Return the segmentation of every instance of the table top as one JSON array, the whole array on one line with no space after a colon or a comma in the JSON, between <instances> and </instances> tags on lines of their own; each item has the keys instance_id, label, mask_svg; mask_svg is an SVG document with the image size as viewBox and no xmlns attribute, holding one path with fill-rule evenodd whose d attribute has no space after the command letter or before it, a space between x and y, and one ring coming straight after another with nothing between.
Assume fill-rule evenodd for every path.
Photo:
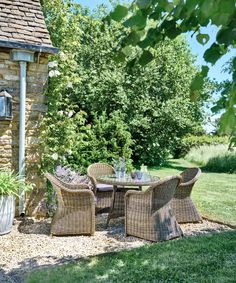
<instances>
[{"instance_id":1,"label":"table top","mask_svg":"<svg viewBox=\"0 0 236 283\"><path fill-rule=\"evenodd\" d=\"M106 175L100 176L96 178L97 182L110 185L132 186L148 186L153 185L159 181L160 179L159 177L155 176L145 176L141 179L132 179L130 175L126 175L126 176L121 178L117 178L114 173L114 175Z\"/></svg>"}]
</instances>

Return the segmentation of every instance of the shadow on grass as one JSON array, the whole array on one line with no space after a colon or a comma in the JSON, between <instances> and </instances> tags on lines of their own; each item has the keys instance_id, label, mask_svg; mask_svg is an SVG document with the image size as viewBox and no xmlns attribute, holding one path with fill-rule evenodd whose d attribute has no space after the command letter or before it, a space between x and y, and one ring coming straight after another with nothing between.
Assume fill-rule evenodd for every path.
<instances>
[{"instance_id":1,"label":"shadow on grass","mask_svg":"<svg viewBox=\"0 0 236 283\"><path fill-rule=\"evenodd\" d=\"M41 266L40 270L24 275L25 283L47 283L51 282L64 283L89 282L187 282L233 282L236 271L236 231L226 232L195 237L191 237L180 240L165 242L146 246L128 251L104 254L84 259L79 259L75 260L68 257L63 257L57 260L55 264L49 268L48 266ZM22 269L28 266L30 268L34 262L34 258L19 263L19 268L12 270L11 275L17 274ZM63 263L73 261L73 264L62 265ZM39 266L34 267L39 269Z\"/></svg>"},{"instance_id":2,"label":"shadow on grass","mask_svg":"<svg viewBox=\"0 0 236 283\"><path fill-rule=\"evenodd\" d=\"M183 171L187 168L187 166L185 167L181 165L176 161L172 160L174 161L171 160L171 161L164 164L162 165L164 166L155 166L151 167L151 169L156 170L160 170L161 168L165 168L178 170Z\"/></svg>"}]
</instances>

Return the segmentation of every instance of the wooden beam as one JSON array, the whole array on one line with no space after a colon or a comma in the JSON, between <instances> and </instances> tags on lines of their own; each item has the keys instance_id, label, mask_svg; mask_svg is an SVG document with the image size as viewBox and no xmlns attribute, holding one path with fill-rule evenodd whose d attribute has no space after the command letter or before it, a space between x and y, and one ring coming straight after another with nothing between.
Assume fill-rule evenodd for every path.
<instances>
[{"instance_id":1,"label":"wooden beam","mask_svg":"<svg viewBox=\"0 0 236 283\"><path fill-rule=\"evenodd\" d=\"M24 49L28 50L42 53L53 54L58 53L59 49L54 47L47 46L34 44L26 43L21 42L4 40L0 40L0 47L14 49Z\"/></svg>"}]
</instances>

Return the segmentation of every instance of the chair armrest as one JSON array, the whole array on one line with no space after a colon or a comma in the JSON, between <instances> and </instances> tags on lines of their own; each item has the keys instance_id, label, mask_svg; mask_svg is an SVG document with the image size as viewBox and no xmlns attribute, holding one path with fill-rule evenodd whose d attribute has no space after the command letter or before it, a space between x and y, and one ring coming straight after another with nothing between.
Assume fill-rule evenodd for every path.
<instances>
[{"instance_id":1,"label":"chair armrest","mask_svg":"<svg viewBox=\"0 0 236 283\"><path fill-rule=\"evenodd\" d=\"M92 176L88 174L87 176L89 177L91 181L93 186L93 190L96 195L97 191L97 183L96 179Z\"/></svg>"},{"instance_id":2,"label":"chair armrest","mask_svg":"<svg viewBox=\"0 0 236 283\"><path fill-rule=\"evenodd\" d=\"M195 178L187 182L180 183L179 186L179 187L183 187L187 186L192 185L199 179L197 178Z\"/></svg>"}]
</instances>

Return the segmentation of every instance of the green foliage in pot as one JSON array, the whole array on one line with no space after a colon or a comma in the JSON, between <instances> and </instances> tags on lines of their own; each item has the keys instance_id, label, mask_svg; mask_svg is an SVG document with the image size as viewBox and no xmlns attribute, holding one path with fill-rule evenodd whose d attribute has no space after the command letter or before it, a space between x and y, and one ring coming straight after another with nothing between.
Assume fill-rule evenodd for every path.
<instances>
[{"instance_id":1,"label":"green foliage in pot","mask_svg":"<svg viewBox=\"0 0 236 283\"><path fill-rule=\"evenodd\" d=\"M33 186L32 184L28 184L23 181L25 180L20 179L19 176L12 171L8 170L0 170L0 195L10 195L19 196L19 191L20 189L26 192L32 190Z\"/></svg>"}]
</instances>

